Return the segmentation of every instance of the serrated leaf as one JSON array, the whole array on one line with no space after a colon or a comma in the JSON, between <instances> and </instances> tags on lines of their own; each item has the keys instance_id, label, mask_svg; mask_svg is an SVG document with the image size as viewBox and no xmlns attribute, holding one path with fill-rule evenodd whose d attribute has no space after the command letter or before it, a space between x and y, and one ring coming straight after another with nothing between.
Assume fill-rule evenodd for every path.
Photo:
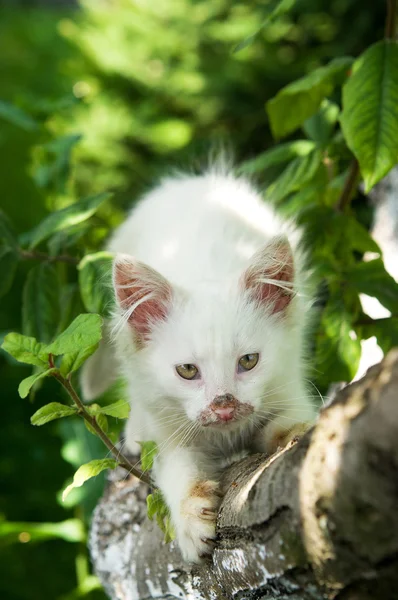
<instances>
[{"instance_id":1,"label":"serrated leaf","mask_svg":"<svg viewBox=\"0 0 398 600\"><path fill-rule=\"evenodd\" d=\"M305 156L294 159L284 170L280 176L269 186L266 192L266 198L275 203L279 202L291 193L299 190L309 183L316 173L322 163L322 155L320 151L313 151Z\"/></svg>"},{"instance_id":2,"label":"serrated leaf","mask_svg":"<svg viewBox=\"0 0 398 600\"><path fill-rule=\"evenodd\" d=\"M152 441L145 442L138 442L141 448L141 467L143 471L147 471L152 469L154 460L158 452L158 448L156 443Z\"/></svg>"},{"instance_id":3,"label":"serrated leaf","mask_svg":"<svg viewBox=\"0 0 398 600\"><path fill-rule=\"evenodd\" d=\"M317 111L323 99L331 94L335 86L344 80L353 61L349 56L333 59L327 66L317 68L309 74L283 88L276 96L267 102L266 107L270 122L272 133L275 138L280 138L295 130Z\"/></svg>"},{"instance_id":4,"label":"serrated leaf","mask_svg":"<svg viewBox=\"0 0 398 600\"><path fill-rule=\"evenodd\" d=\"M82 314L75 318L66 330L58 336L54 342L47 347L47 352L58 355L70 353L77 353L86 348L92 347L99 343L102 336L102 319L99 315L93 314Z\"/></svg>"},{"instance_id":5,"label":"serrated leaf","mask_svg":"<svg viewBox=\"0 0 398 600\"><path fill-rule=\"evenodd\" d=\"M17 267L19 260L19 254L11 248L3 246L4 247L0 247L0 271L1 275L0 280L0 297L1 297L8 293L13 283Z\"/></svg>"},{"instance_id":6,"label":"serrated leaf","mask_svg":"<svg viewBox=\"0 0 398 600\"><path fill-rule=\"evenodd\" d=\"M236 53L245 48L252 43L257 35L268 25L284 14L291 10L297 0L272 0L267 8L268 13L266 19L262 23L260 28L253 34L245 39L235 46L232 52Z\"/></svg>"},{"instance_id":7,"label":"serrated leaf","mask_svg":"<svg viewBox=\"0 0 398 600\"><path fill-rule=\"evenodd\" d=\"M358 160L365 185L365 192L369 192L372 187L387 174L390 169L398 162L398 116L397 112L398 98L398 46L395 41L385 40L377 43L368 48L354 63L351 77L345 84L343 88L343 111L341 117L341 124L347 144Z\"/></svg>"},{"instance_id":8,"label":"serrated leaf","mask_svg":"<svg viewBox=\"0 0 398 600\"><path fill-rule=\"evenodd\" d=\"M113 255L108 252L99 252L84 257L78 266L80 291L86 310L90 312L98 313L105 316L109 316L111 309L114 305L112 286L112 267Z\"/></svg>"},{"instance_id":9,"label":"serrated leaf","mask_svg":"<svg viewBox=\"0 0 398 600\"><path fill-rule=\"evenodd\" d=\"M334 130L336 124L338 120L340 110L338 105L326 99L324 99L321 104L319 111L304 122L303 127L303 131L316 143L318 147L324 148L329 142Z\"/></svg>"},{"instance_id":10,"label":"serrated leaf","mask_svg":"<svg viewBox=\"0 0 398 600\"><path fill-rule=\"evenodd\" d=\"M75 352L67 353L63 355L62 360L60 366L60 370L61 374L65 377L70 373L74 372L80 368L80 367L85 361L90 356L98 349L99 343L92 346L87 347Z\"/></svg>"},{"instance_id":11,"label":"serrated leaf","mask_svg":"<svg viewBox=\"0 0 398 600\"><path fill-rule=\"evenodd\" d=\"M23 294L22 315L22 328L24 334L39 339L43 342L48 343L53 339L58 330L61 318L60 283L58 272L56 267L47 263L41 263L30 270L24 286Z\"/></svg>"},{"instance_id":12,"label":"serrated leaf","mask_svg":"<svg viewBox=\"0 0 398 600\"><path fill-rule=\"evenodd\" d=\"M128 419L130 410L130 405L128 401L120 400L115 403L105 406L100 406L99 411L104 414L115 418Z\"/></svg>"},{"instance_id":13,"label":"serrated leaf","mask_svg":"<svg viewBox=\"0 0 398 600\"><path fill-rule=\"evenodd\" d=\"M77 407L73 406L64 405L56 402L52 402L42 407L37 411L34 414L31 418L31 424L36 426L40 426L57 419L67 417L73 415L77 413Z\"/></svg>"},{"instance_id":14,"label":"serrated leaf","mask_svg":"<svg viewBox=\"0 0 398 600\"><path fill-rule=\"evenodd\" d=\"M302 157L308 155L315 147L314 142L309 140L296 140L296 141L284 143L277 146L260 154L255 158L244 162L239 168L239 173L248 174L254 174L269 168L274 165L286 163L298 157Z\"/></svg>"},{"instance_id":15,"label":"serrated leaf","mask_svg":"<svg viewBox=\"0 0 398 600\"><path fill-rule=\"evenodd\" d=\"M18 388L18 392L21 398L27 397L33 385L40 380L51 375L58 370L54 368L51 368L44 371L39 372L35 373L21 381Z\"/></svg>"},{"instance_id":16,"label":"serrated leaf","mask_svg":"<svg viewBox=\"0 0 398 600\"><path fill-rule=\"evenodd\" d=\"M73 478L73 483L68 486L64 491L62 495L63 502L73 488L82 486L87 480L98 475L103 471L107 469L115 469L118 465L117 461L113 459L105 458L107 459L99 459L93 460L81 466L76 472Z\"/></svg>"},{"instance_id":17,"label":"serrated leaf","mask_svg":"<svg viewBox=\"0 0 398 600\"><path fill-rule=\"evenodd\" d=\"M0 102L0 118L1 118L21 128L26 131L34 131L38 129L38 123L28 114L18 107L2 100Z\"/></svg>"},{"instance_id":18,"label":"serrated leaf","mask_svg":"<svg viewBox=\"0 0 398 600\"><path fill-rule=\"evenodd\" d=\"M46 346L35 339L13 332L6 335L1 347L18 361L24 363L34 365L40 367L48 367L48 354Z\"/></svg>"},{"instance_id":19,"label":"serrated leaf","mask_svg":"<svg viewBox=\"0 0 398 600\"><path fill-rule=\"evenodd\" d=\"M103 202L112 196L108 193L102 193L90 197L75 203L63 209L50 214L33 230L28 234L30 242L30 249L35 247L41 242L57 232L82 222L91 217Z\"/></svg>"},{"instance_id":20,"label":"serrated leaf","mask_svg":"<svg viewBox=\"0 0 398 600\"><path fill-rule=\"evenodd\" d=\"M395 315L398 310L398 284L389 273L385 269L382 259L376 259L366 262L357 263L350 268L345 270L345 276L348 282L356 289L358 293L363 293L376 298L389 310Z\"/></svg>"}]
</instances>

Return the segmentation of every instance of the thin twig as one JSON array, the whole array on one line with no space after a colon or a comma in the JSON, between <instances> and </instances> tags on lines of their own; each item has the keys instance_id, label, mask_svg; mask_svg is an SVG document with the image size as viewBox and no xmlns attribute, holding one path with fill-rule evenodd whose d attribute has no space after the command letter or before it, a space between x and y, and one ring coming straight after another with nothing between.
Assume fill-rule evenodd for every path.
<instances>
[{"instance_id":1,"label":"thin twig","mask_svg":"<svg viewBox=\"0 0 398 600\"><path fill-rule=\"evenodd\" d=\"M36 251L30 251L21 249L20 252L21 257L25 259L38 260L46 261L51 262L63 262L76 265L80 262L78 258L68 255L58 255L52 256L48 254L42 252Z\"/></svg>"},{"instance_id":2,"label":"thin twig","mask_svg":"<svg viewBox=\"0 0 398 600\"><path fill-rule=\"evenodd\" d=\"M78 414L88 423L89 423L116 459L120 467L122 467L148 485L153 486L153 484L149 476L141 470L136 468L128 459L111 441L99 425L95 417L89 414L74 388L70 380L62 376L59 372L55 372L54 377L59 381L75 404L78 409ZM50 367L54 367L53 357L50 354L49 359L49 363Z\"/></svg>"},{"instance_id":3,"label":"thin twig","mask_svg":"<svg viewBox=\"0 0 398 600\"><path fill-rule=\"evenodd\" d=\"M396 36L396 29L397 7L397 0L387 0L387 13L385 27L385 39L389 39L394 40Z\"/></svg>"},{"instance_id":4,"label":"thin twig","mask_svg":"<svg viewBox=\"0 0 398 600\"><path fill-rule=\"evenodd\" d=\"M336 209L340 212L344 212L345 208L349 205L359 173L359 166L358 162L355 158L352 163L340 197L336 206Z\"/></svg>"}]
</instances>

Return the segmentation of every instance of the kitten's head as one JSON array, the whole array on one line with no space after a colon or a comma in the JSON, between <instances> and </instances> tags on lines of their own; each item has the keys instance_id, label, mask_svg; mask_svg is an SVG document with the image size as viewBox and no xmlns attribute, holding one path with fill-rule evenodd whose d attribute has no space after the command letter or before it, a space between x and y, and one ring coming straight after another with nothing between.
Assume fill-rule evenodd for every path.
<instances>
[{"instance_id":1,"label":"kitten's head","mask_svg":"<svg viewBox=\"0 0 398 600\"><path fill-rule=\"evenodd\" d=\"M256 417L264 418L264 399L285 373L287 379L298 353L294 339L292 314L295 302L295 276L292 250L286 238L277 238L254 256L246 269L228 282L199 286L189 294L175 287L151 268L128 257L120 256L114 262L114 286L121 313L137 352L141 353L140 366L145 369L147 378L156 391L154 397L170 404L171 409L179 412L203 427L226 430L241 427L243 423ZM158 411L161 406L157 405L152 408Z\"/></svg>"}]
</instances>

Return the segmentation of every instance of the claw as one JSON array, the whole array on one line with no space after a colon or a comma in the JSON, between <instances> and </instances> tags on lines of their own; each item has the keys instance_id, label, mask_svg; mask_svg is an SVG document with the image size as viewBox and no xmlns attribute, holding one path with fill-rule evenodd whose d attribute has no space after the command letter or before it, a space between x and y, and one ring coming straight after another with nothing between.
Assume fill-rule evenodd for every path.
<instances>
[{"instance_id":1,"label":"claw","mask_svg":"<svg viewBox=\"0 0 398 600\"><path fill-rule=\"evenodd\" d=\"M217 544L216 543L214 539L202 537L200 538L202 542L213 547Z\"/></svg>"},{"instance_id":2,"label":"claw","mask_svg":"<svg viewBox=\"0 0 398 600\"><path fill-rule=\"evenodd\" d=\"M216 517L216 512L210 509L206 508L202 508L201 510L201 514L204 515L208 515L212 517Z\"/></svg>"}]
</instances>

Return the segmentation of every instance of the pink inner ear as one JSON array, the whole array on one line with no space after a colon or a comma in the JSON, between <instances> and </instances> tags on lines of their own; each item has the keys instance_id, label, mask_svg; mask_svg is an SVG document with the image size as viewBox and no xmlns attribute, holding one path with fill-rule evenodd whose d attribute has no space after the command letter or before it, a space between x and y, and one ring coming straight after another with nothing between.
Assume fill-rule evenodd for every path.
<instances>
[{"instance_id":1,"label":"pink inner ear","mask_svg":"<svg viewBox=\"0 0 398 600\"><path fill-rule=\"evenodd\" d=\"M244 285L246 289L250 290L257 301L272 306L272 314L278 313L284 310L290 303L294 295L292 285L294 281L294 268L293 257L290 245L287 241L277 243L275 246L268 246L257 255L254 264L248 269L244 275ZM264 282L268 279L275 281L275 284ZM280 287L277 282L281 283L284 287Z\"/></svg>"},{"instance_id":2,"label":"pink inner ear","mask_svg":"<svg viewBox=\"0 0 398 600\"><path fill-rule=\"evenodd\" d=\"M126 260L115 262L114 270L114 283L116 294L119 304L123 310L128 311L134 307L129 316L128 322L133 328L140 340L148 340L154 323L166 318L171 297L171 288L168 282L161 275L151 268L141 263Z\"/></svg>"}]
</instances>

